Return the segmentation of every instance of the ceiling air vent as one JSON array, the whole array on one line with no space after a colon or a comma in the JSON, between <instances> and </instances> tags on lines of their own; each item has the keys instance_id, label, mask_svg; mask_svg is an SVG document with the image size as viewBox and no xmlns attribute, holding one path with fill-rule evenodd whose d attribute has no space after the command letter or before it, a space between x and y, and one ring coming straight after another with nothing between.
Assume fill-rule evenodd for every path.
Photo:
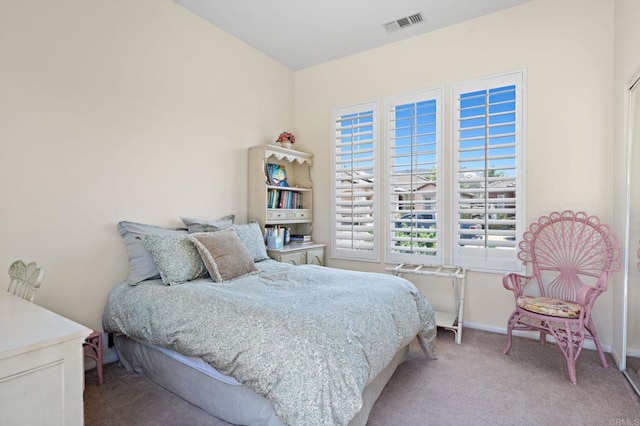
<instances>
[{"instance_id":1,"label":"ceiling air vent","mask_svg":"<svg viewBox=\"0 0 640 426\"><path fill-rule=\"evenodd\" d=\"M424 20L421 12L405 17L383 24L383 26L387 33L392 33L401 29L407 28L411 26L419 23L424 22Z\"/></svg>"}]
</instances>

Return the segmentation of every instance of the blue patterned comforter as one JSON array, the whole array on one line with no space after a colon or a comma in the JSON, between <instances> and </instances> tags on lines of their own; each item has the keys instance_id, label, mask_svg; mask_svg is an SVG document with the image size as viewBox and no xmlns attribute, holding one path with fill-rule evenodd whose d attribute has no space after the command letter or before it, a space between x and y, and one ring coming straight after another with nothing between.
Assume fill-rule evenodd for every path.
<instances>
[{"instance_id":1,"label":"blue patterned comforter","mask_svg":"<svg viewBox=\"0 0 640 426\"><path fill-rule=\"evenodd\" d=\"M221 283L203 279L175 286L163 286L160 280L147 281L135 286L120 282L110 291L103 315L103 324L105 332L116 332L191 356L200 357L219 371L235 378L272 402L278 416L288 425L345 425L361 410L363 388L391 361L396 351L417 336L429 355L434 356L436 328L433 311L424 296L407 280L385 274L356 272L309 265L297 266L266 260L256 264L262 273Z\"/></svg>"}]
</instances>

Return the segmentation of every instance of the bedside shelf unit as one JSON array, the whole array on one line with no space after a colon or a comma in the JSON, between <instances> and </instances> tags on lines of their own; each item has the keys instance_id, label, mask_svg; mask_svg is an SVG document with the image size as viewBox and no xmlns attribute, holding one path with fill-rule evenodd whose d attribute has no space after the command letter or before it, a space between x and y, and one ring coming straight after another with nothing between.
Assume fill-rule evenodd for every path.
<instances>
[{"instance_id":1,"label":"bedside shelf unit","mask_svg":"<svg viewBox=\"0 0 640 426\"><path fill-rule=\"evenodd\" d=\"M264 233L265 227L274 226L289 228L290 234L311 235L313 216L313 183L311 179L311 169L313 165L313 155L309 153L283 148L277 145L268 144L249 148L249 170L248 174L249 182L248 204L249 220L258 221ZM281 250L272 249L268 250L269 255L276 260L298 264L316 263L324 264L324 244L307 243L284 245ZM267 177L267 164L277 164L283 167L286 173L288 186L276 186L271 184Z\"/></svg>"}]
</instances>

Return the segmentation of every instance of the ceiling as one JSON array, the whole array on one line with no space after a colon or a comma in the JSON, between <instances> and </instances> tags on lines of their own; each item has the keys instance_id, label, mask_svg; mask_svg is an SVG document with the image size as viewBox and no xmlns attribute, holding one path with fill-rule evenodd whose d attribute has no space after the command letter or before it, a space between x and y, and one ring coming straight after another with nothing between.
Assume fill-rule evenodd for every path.
<instances>
[{"instance_id":1,"label":"ceiling","mask_svg":"<svg viewBox=\"0 0 640 426\"><path fill-rule=\"evenodd\" d=\"M391 43L525 3L532 0L315 0L173 0L237 38L293 70L298 70ZM418 13L422 14L423 22L400 27L396 21ZM397 31L389 33L384 29L386 23L393 23Z\"/></svg>"}]
</instances>

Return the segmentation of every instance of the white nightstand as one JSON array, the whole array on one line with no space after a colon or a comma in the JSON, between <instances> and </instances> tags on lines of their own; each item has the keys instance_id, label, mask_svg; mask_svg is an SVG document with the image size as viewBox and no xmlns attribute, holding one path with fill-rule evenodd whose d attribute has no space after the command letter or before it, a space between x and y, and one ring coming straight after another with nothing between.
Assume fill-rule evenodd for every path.
<instances>
[{"instance_id":1,"label":"white nightstand","mask_svg":"<svg viewBox=\"0 0 640 426\"><path fill-rule=\"evenodd\" d=\"M287 245L286 245L281 249L267 249L268 255L275 260L285 263L290 263L295 265L312 264L323 266L324 264L324 256L325 244L313 243L292 243Z\"/></svg>"}]
</instances>

